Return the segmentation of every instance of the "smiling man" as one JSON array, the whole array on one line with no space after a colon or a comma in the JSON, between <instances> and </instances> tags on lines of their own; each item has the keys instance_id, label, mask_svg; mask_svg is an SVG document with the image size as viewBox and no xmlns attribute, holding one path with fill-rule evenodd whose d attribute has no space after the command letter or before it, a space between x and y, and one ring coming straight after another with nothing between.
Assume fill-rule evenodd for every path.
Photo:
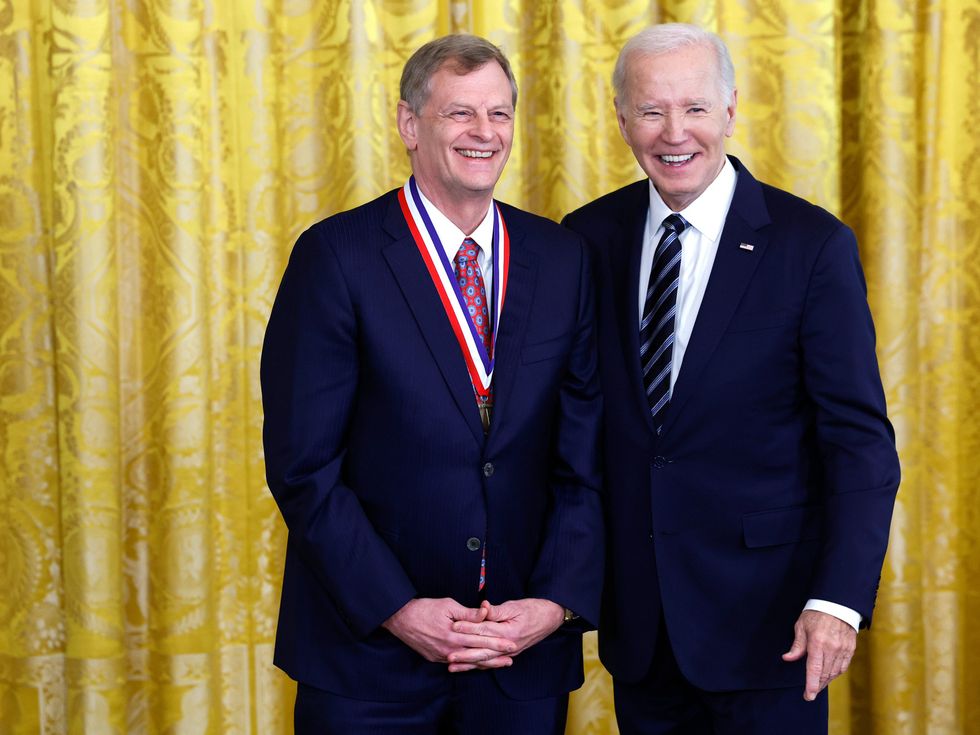
<instances>
[{"instance_id":1,"label":"smiling man","mask_svg":"<svg viewBox=\"0 0 980 735\"><path fill-rule=\"evenodd\" d=\"M737 159L725 156L725 139L734 133L737 97L731 60L722 39L691 25L666 24L644 30L623 47L614 71L615 107L621 133L648 178L602 197L567 216L564 223L594 245L599 311L599 362L605 405L605 468L609 556L599 637L601 658L613 676L617 717L622 735L665 733L744 735L827 733L827 683L848 668L859 628L870 624L900 471L876 362L874 333L853 231L824 210L756 180Z\"/></svg>"},{"instance_id":2,"label":"smiling man","mask_svg":"<svg viewBox=\"0 0 980 735\"><path fill-rule=\"evenodd\" d=\"M261 360L267 480L289 530L275 662L299 683L294 714L296 733L357 735L361 733L563 733L569 692L583 682L581 632L597 623L604 547L598 469L600 407L589 258L580 237L546 220L493 200L493 191L511 150L517 90L509 63L497 47L476 36L453 35L428 43L411 56L403 71L396 121L414 173L402 188L310 227L295 245L270 318Z\"/></svg>"}]
</instances>

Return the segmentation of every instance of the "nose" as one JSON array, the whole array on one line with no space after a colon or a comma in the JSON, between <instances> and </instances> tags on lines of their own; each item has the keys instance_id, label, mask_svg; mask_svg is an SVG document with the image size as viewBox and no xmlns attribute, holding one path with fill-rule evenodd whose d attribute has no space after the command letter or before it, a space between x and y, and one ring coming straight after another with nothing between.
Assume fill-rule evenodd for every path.
<instances>
[{"instance_id":1,"label":"nose","mask_svg":"<svg viewBox=\"0 0 980 735\"><path fill-rule=\"evenodd\" d=\"M672 112L666 115L662 132L662 137L665 143L682 143L686 138L686 120L683 112Z\"/></svg>"},{"instance_id":2,"label":"nose","mask_svg":"<svg viewBox=\"0 0 980 735\"><path fill-rule=\"evenodd\" d=\"M478 111L474 116L472 125L470 129L470 134L481 140L488 140L492 137L493 133L491 122L487 111Z\"/></svg>"}]
</instances>

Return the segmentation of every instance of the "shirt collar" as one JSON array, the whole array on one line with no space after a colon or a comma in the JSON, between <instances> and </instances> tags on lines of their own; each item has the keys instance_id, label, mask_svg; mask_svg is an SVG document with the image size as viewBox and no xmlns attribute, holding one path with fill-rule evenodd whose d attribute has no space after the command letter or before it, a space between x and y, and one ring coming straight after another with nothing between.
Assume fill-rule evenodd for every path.
<instances>
[{"instance_id":1,"label":"shirt collar","mask_svg":"<svg viewBox=\"0 0 980 735\"><path fill-rule=\"evenodd\" d=\"M679 212L688 223L704 235L714 241L719 239L723 228L735 189L737 173L727 156L723 167L717 176L699 197L683 210ZM657 229L661 227L664 219L673 211L665 203L651 181L649 181L649 209L651 220Z\"/></svg>"},{"instance_id":2,"label":"shirt collar","mask_svg":"<svg viewBox=\"0 0 980 735\"><path fill-rule=\"evenodd\" d=\"M454 260L457 252L464 239L468 236L474 240L488 260L492 255L493 219L492 215L493 203L488 207L486 215L472 233L468 235L461 230L432 203L422 192L419 187L418 192L450 262Z\"/></svg>"}]
</instances>

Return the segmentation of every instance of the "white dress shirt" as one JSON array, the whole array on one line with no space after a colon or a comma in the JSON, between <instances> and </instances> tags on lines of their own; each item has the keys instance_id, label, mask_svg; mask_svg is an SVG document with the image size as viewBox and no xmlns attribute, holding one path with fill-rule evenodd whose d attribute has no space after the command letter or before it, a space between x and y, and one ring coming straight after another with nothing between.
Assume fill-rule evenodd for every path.
<instances>
[{"instance_id":1,"label":"white dress shirt","mask_svg":"<svg viewBox=\"0 0 980 735\"><path fill-rule=\"evenodd\" d=\"M471 234L464 233L429 200L425 196L419 188L419 194L449 261L452 266L460 246L465 238L469 237L475 241L478 247L478 262L483 276L487 297L488 314L492 324L494 306L492 293L493 264L492 253L493 227L493 204L491 203L484 218Z\"/></svg>"},{"instance_id":2,"label":"white dress shirt","mask_svg":"<svg viewBox=\"0 0 980 735\"><path fill-rule=\"evenodd\" d=\"M735 187L736 173L727 157L722 171L701 195L680 213L689 225L680 235L682 251L674 328L674 341L671 362L670 388L673 389L705 291ZM654 254L664 230L662 222L673 211L663 201L652 182L649 182L649 205L640 264L638 325L642 321L646 295Z\"/></svg>"},{"instance_id":3,"label":"white dress shirt","mask_svg":"<svg viewBox=\"0 0 980 735\"><path fill-rule=\"evenodd\" d=\"M678 212L689 224L680 236L682 250L674 328L674 340L671 364L670 387L674 387L707 285L736 185L737 173L727 157L722 170L705 191L686 208ZM673 211L666 205L651 181L649 185L649 204L640 263L638 329L641 322L654 254L664 230L662 222ZM837 617L858 630L862 617L856 610L828 601L810 598L803 609L820 611Z\"/></svg>"}]
</instances>

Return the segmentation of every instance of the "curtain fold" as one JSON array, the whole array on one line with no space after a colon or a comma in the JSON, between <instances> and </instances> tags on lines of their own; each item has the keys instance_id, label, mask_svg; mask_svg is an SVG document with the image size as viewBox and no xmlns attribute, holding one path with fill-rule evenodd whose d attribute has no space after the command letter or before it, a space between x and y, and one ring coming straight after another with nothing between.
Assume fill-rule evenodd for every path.
<instances>
[{"instance_id":1,"label":"curtain fold","mask_svg":"<svg viewBox=\"0 0 980 735\"><path fill-rule=\"evenodd\" d=\"M471 31L492 39L510 56L520 88L515 146L497 192L500 199L553 218L643 175L620 137L612 107L611 70L622 42L649 23L674 20L702 23L727 39L734 58L740 105L731 149L760 178L821 204L852 226L858 235L878 334L878 355L904 470L873 628L861 634L853 670L830 689L834 735L980 732L980 606L980 421L980 143L972 127L980 117L980 5L974 0L544 0L253 0L0 0L0 733L290 733L293 684L271 664L286 532L264 481L258 368L265 323L292 243L309 224L403 184L410 166L393 124L401 67L414 49L442 32ZM572 698L568 733L616 733L609 679L598 663L594 633L586 638L588 681Z\"/></svg>"}]
</instances>

